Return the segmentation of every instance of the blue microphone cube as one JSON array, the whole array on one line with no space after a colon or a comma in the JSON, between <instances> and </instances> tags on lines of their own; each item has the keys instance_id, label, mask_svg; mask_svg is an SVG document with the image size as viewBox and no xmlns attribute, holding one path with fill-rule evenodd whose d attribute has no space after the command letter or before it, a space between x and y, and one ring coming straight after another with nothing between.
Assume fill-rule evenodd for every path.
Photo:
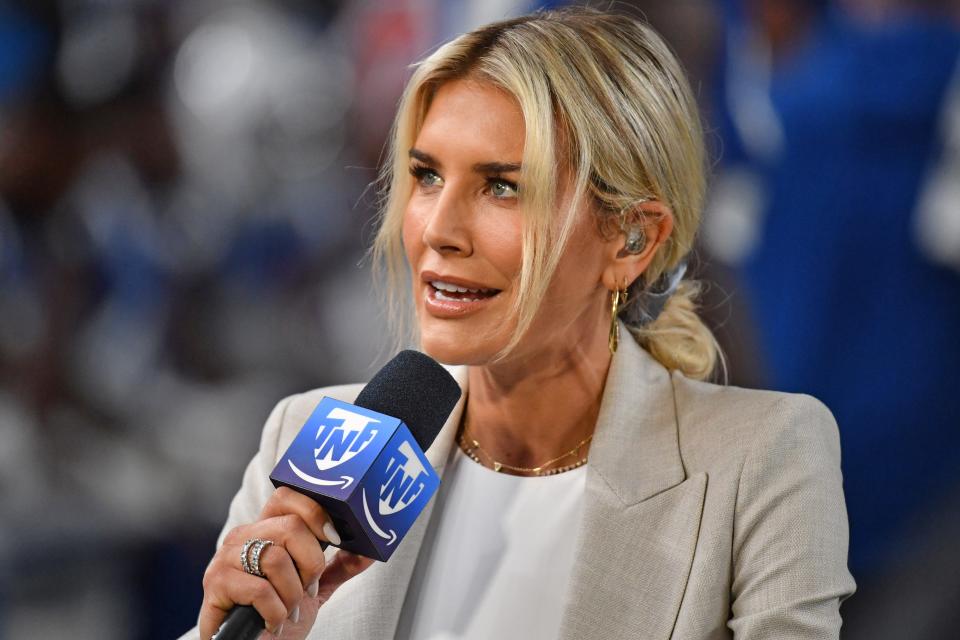
<instances>
[{"instance_id":1,"label":"blue microphone cube","mask_svg":"<svg viewBox=\"0 0 960 640\"><path fill-rule=\"evenodd\" d=\"M321 504L330 516L341 537L340 548L381 561L388 559L438 488L440 480L408 428L401 420L325 396L317 406L269 476L275 487L286 486L312 498Z\"/></svg>"}]
</instances>

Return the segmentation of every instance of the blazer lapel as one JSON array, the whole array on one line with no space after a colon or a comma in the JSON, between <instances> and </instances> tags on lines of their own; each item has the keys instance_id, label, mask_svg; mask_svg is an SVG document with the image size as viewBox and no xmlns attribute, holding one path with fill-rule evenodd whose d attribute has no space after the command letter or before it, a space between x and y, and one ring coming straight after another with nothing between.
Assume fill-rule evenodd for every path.
<instances>
[{"instance_id":1,"label":"blazer lapel","mask_svg":"<svg viewBox=\"0 0 960 640\"><path fill-rule=\"evenodd\" d=\"M594 438L591 446L583 514L577 534L577 556L571 577L560 633L562 640L582 640L588 638L635 637L658 640L670 638L687 583L697 542L707 478L702 472L687 479L679 450L677 421L670 374L633 340L624 340L611 364Z\"/></svg>"},{"instance_id":2,"label":"blazer lapel","mask_svg":"<svg viewBox=\"0 0 960 640\"><path fill-rule=\"evenodd\" d=\"M435 502L434 495L387 563L376 563L359 575L342 585L319 611L310 638L329 638L350 637L376 639L388 639L394 637L403 603ZM425 453L428 459L441 478L454 442L466 400L467 367L449 367L450 372L460 385L462 392L460 399L433 443ZM338 550L334 547L328 547L327 555L328 560Z\"/></svg>"}]
</instances>

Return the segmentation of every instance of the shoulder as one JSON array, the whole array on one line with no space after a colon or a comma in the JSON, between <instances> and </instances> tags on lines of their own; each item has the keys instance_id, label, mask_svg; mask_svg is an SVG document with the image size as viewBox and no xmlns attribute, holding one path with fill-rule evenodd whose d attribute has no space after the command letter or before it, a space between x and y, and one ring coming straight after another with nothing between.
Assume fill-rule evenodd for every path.
<instances>
[{"instance_id":1,"label":"shoulder","mask_svg":"<svg viewBox=\"0 0 960 640\"><path fill-rule=\"evenodd\" d=\"M361 383L354 384L344 384L317 388L289 396L280 402L277 406L283 406L287 419L294 421L299 418L306 419L324 397L328 397L347 402L353 402L365 385Z\"/></svg>"},{"instance_id":2,"label":"shoulder","mask_svg":"<svg viewBox=\"0 0 960 640\"><path fill-rule=\"evenodd\" d=\"M709 476L715 502L726 506L715 511L718 526L731 531L733 570L734 613L739 616L760 610L772 591L797 595L796 584L785 585L777 570L770 565L769 558L778 557L780 569L792 565L799 574L820 576L815 583L828 595L827 618L836 619L836 597L847 597L855 587L846 568L848 529L844 497L838 426L825 404L810 395L756 390L691 381L678 374L672 374L681 456L688 475L704 471Z\"/></svg>"},{"instance_id":3,"label":"shoulder","mask_svg":"<svg viewBox=\"0 0 960 640\"><path fill-rule=\"evenodd\" d=\"M768 457L776 453L801 452L830 465L839 464L839 437L836 423L829 409L815 397L802 394L750 389L691 380L675 372L671 377L674 393L679 438L684 462L702 468L719 463L742 465L749 456Z\"/></svg>"},{"instance_id":4,"label":"shoulder","mask_svg":"<svg viewBox=\"0 0 960 640\"><path fill-rule=\"evenodd\" d=\"M279 402L272 411L264 427L261 442L261 454L266 454L275 461L287 448L322 399L328 397L346 402L353 402L364 386L362 383L337 385L319 388L288 396Z\"/></svg>"},{"instance_id":5,"label":"shoulder","mask_svg":"<svg viewBox=\"0 0 960 640\"><path fill-rule=\"evenodd\" d=\"M708 539L724 541L718 558L730 570L731 619L727 624L737 637L769 634L769 630L794 628L800 616L823 637L836 637L840 626L839 603L856 589L846 565L849 537L842 478L838 427L826 405L810 395L756 390L691 381L676 373L672 375L681 455L688 476L704 472L710 479L702 531L712 532Z\"/></svg>"}]
</instances>

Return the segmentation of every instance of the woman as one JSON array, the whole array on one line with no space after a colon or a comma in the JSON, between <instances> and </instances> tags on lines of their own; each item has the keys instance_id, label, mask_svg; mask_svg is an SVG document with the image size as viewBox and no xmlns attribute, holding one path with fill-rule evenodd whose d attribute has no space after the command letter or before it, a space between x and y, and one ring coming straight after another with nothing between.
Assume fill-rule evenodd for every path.
<instances>
[{"instance_id":1,"label":"woman","mask_svg":"<svg viewBox=\"0 0 960 640\"><path fill-rule=\"evenodd\" d=\"M231 510L221 542L205 576L198 636L209 639L234 603L254 603L275 635L285 638L837 638L840 602L855 589L846 567L847 533L836 426L829 412L813 398L706 384L719 358L714 339L694 311L695 285L682 279L699 221L705 182L703 141L694 101L676 59L652 29L631 19L579 9L542 13L487 26L448 43L416 68L398 112L386 174L388 195L375 250L395 294L408 284L422 350L450 366L465 394L427 455L444 478L440 493L388 563L378 564L330 547L324 557L317 540L338 540L322 509L307 498L269 485L268 473L323 394L351 401L361 386L322 389L286 399L275 408ZM253 576L240 560L256 537L273 541L259 560L264 577Z\"/></svg>"}]
</instances>

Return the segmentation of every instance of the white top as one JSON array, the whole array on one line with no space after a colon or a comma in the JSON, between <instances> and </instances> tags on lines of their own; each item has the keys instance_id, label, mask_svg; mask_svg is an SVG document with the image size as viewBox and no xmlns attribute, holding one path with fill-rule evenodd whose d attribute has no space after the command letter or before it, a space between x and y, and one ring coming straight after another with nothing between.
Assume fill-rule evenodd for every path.
<instances>
[{"instance_id":1,"label":"white top","mask_svg":"<svg viewBox=\"0 0 960 640\"><path fill-rule=\"evenodd\" d=\"M586 465L570 471L543 477L524 477L495 472L469 459L458 446L454 446L434 507L398 623L396 639L431 640L513 638L531 640L556 638L574 558L586 479Z\"/></svg>"}]
</instances>

